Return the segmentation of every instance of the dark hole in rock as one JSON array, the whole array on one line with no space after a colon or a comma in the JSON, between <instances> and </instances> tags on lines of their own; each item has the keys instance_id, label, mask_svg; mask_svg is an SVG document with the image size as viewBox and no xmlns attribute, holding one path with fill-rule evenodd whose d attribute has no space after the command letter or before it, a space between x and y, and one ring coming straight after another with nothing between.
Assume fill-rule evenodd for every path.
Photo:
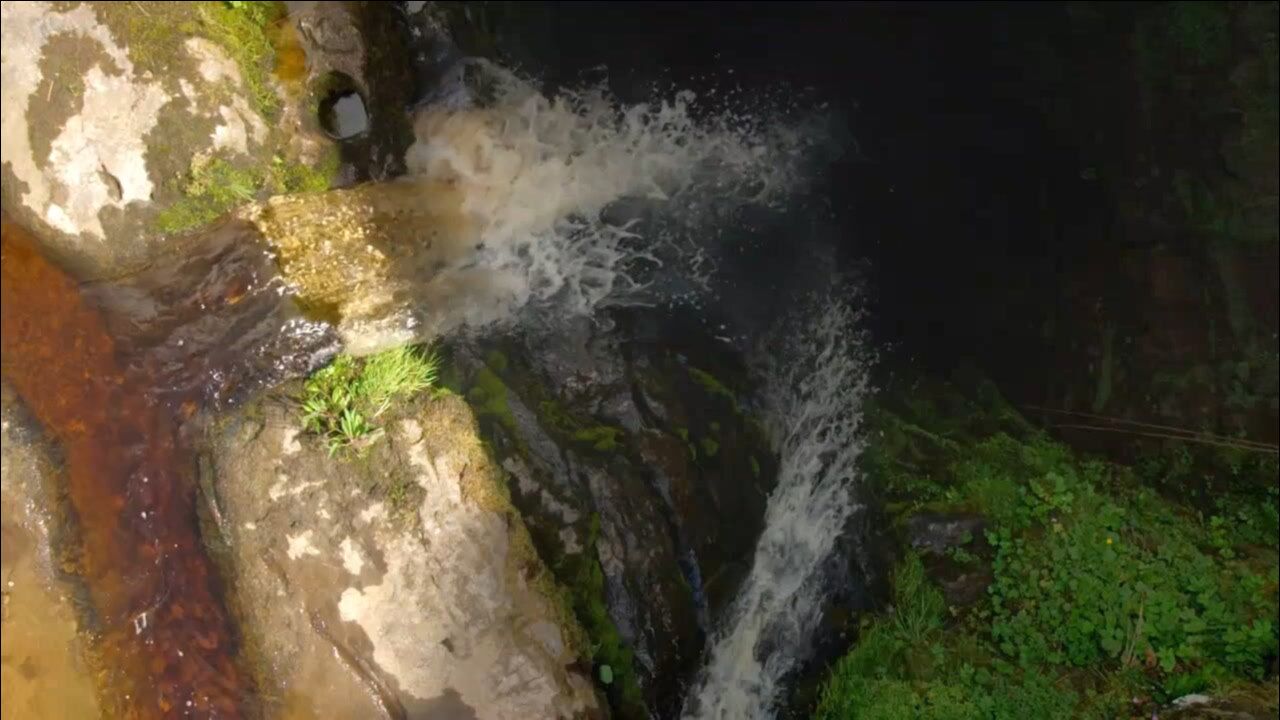
<instances>
[{"instance_id":1,"label":"dark hole in rock","mask_svg":"<svg viewBox=\"0 0 1280 720\"><path fill-rule=\"evenodd\" d=\"M319 104L319 121L325 132L335 139L342 140L350 139L365 134L370 128L369 116L364 99L349 76L337 72L328 74L323 83L322 98Z\"/></svg>"}]
</instances>

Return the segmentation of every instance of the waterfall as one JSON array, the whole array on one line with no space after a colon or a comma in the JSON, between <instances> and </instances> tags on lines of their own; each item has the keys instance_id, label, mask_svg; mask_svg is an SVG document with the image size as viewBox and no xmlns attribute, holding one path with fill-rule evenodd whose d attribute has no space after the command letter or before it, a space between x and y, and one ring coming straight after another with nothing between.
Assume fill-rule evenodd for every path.
<instances>
[{"instance_id":1,"label":"waterfall","mask_svg":"<svg viewBox=\"0 0 1280 720\"><path fill-rule=\"evenodd\" d=\"M447 187L460 198L456 224L477 249L438 271L426 283L446 285L452 290L480 288L474 301L452 303L460 315L436 324L442 332L459 325L478 327L509 320L527 307L551 305L555 316L586 315L606 305L654 303L663 300L649 282L658 274L682 274L695 281L713 271L704 256L705 238L733 208L778 206L792 196L805 177L806 150L821 144L821 134L798 123L781 122L758 108L748 113L701 101L691 90L650 102L625 105L610 95L603 83L544 95L530 82L490 62L474 59L460 62L440 91L419 113L415 128L417 140L405 157L410 176L427 187Z\"/></svg>"},{"instance_id":2,"label":"waterfall","mask_svg":"<svg viewBox=\"0 0 1280 720\"><path fill-rule=\"evenodd\" d=\"M418 141L406 156L411 174L462 189L461 211L482 249L456 271L484 273L488 287L501 289L492 302L468 304L489 313L461 321L474 328L509 319L528 309L549 305L556 316L588 314L604 305L656 301L644 270L707 275L715 270L712 235L733 225L733 211L749 206L782 209L802 190L814 148L831 149L829 137L814 123L782 122L758 108L752 113L697 109L694 94L681 91L668 101L622 106L599 86L547 97L513 74L486 62L461 65L449 92L434 100L418 118ZM867 364L857 327L857 312L843 299L832 299L790 318L760 370L767 389L767 412L781 461L780 478L770 499L752 570L710 650L709 661L685 707L688 717L733 719L768 716L786 675L802 660L819 617L824 590L820 569L857 506L852 490L861 443L857 435Z\"/></svg>"},{"instance_id":3,"label":"waterfall","mask_svg":"<svg viewBox=\"0 0 1280 720\"><path fill-rule=\"evenodd\" d=\"M771 717L785 678L805 656L818 623L825 589L820 570L848 521L859 508L854 490L859 479L857 461L863 446L858 430L862 419L862 400L867 388L868 353L861 347L855 310L837 298L806 308L807 321L795 323L772 346L762 369L765 377L770 430L780 456L779 482L769 498L764 530L756 548L753 566L718 634L712 639L708 661L685 705L686 719L729 720Z\"/></svg>"}]
</instances>

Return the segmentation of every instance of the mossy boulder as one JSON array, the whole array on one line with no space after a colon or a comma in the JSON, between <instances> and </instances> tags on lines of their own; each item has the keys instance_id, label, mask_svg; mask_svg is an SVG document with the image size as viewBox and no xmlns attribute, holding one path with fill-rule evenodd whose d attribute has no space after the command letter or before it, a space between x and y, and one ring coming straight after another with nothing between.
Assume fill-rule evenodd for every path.
<instances>
[{"instance_id":1,"label":"mossy boulder","mask_svg":"<svg viewBox=\"0 0 1280 720\"><path fill-rule=\"evenodd\" d=\"M281 3L163 2L148 3L34 2L3 5L3 201L5 211L40 234L56 257L80 277L111 276L137 267L174 242L174 237L202 228L229 210L261 195L328 188L337 170L337 154L307 111L306 89L283 82L275 71L301 51Z\"/></svg>"}]
</instances>

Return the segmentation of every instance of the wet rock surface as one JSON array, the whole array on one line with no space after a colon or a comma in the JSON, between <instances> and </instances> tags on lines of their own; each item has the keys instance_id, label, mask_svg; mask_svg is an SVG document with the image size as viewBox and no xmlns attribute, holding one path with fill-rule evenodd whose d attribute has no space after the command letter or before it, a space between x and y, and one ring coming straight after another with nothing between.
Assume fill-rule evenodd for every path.
<instances>
[{"instance_id":1,"label":"wet rock surface","mask_svg":"<svg viewBox=\"0 0 1280 720\"><path fill-rule=\"evenodd\" d=\"M939 555L945 554L948 549L969 543L982 536L988 524L985 518L979 515L972 515L937 513L918 513L907 520L907 530L910 546L923 553Z\"/></svg>"},{"instance_id":2,"label":"wet rock surface","mask_svg":"<svg viewBox=\"0 0 1280 720\"><path fill-rule=\"evenodd\" d=\"M406 61L413 43L401 10L394 3L289 2L290 16L307 59L306 82L320 102L322 124L329 115L336 125L326 130L341 143L343 158L351 170L351 180L382 180L404 173L404 154L413 139L407 111L414 101L415 83L411 66ZM430 38L421 43L430 45Z\"/></svg>"},{"instance_id":3,"label":"wet rock surface","mask_svg":"<svg viewBox=\"0 0 1280 720\"><path fill-rule=\"evenodd\" d=\"M921 554L927 574L937 583L949 605L958 608L973 605L984 598L993 576L989 561L991 549L985 538L985 532L989 525L988 519L978 514L921 512L906 519L907 545Z\"/></svg>"},{"instance_id":4,"label":"wet rock surface","mask_svg":"<svg viewBox=\"0 0 1280 720\"><path fill-rule=\"evenodd\" d=\"M1166 708L1159 712L1159 717L1169 720L1261 720L1275 717L1280 708L1280 688L1273 674L1270 682L1240 689L1236 692L1225 696L1218 696L1198 693L1184 696L1175 700Z\"/></svg>"},{"instance_id":5,"label":"wet rock surface","mask_svg":"<svg viewBox=\"0 0 1280 720\"><path fill-rule=\"evenodd\" d=\"M7 386L0 389L2 426L0 448L0 534L0 579L3 596L3 640L0 649L0 684L3 688L3 718L97 717L98 709L93 679L84 656L87 649L78 633L77 588L61 574L55 549L58 524L52 509L58 470L56 458Z\"/></svg>"},{"instance_id":6,"label":"wet rock surface","mask_svg":"<svg viewBox=\"0 0 1280 720\"><path fill-rule=\"evenodd\" d=\"M595 616L599 622L584 621L593 637L618 635L621 650L596 652L596 665L608 665L616 681L610 689L613 706L627 716L639 716L638 701L660 717L678 715L683 688L696 669L708 632L716 625L751 565L768 495L776 476L776 460L758 423L752 419L746 394L740 398L727 382L745 385L743 370L727 358L644 329L645 323L623 313L614 327L581 321L550 336L532 332L482 346L466 345L455 354L463 385L506 469L513 499L528 522L538 549L574 594L578 616Z\"/></svg>"},{"instance_id":7,"label":"wet rock surface","mask_svg":"<svg viewBox=\"0 0 1280 720\"><path fill-rule=\"evenodd\" d=\"M265 694L299 717L490 718L565 718L597 716L600 712L591 682L577 666L584 644L552 581L536 555L475 432L473 417L462 399L445 397L407 409L363 456L331 457L319 441L301 432L294 405L269 398L221 422L214 434L209 466L216 498L214 517L247 643L264 664L258 669Z\"/></svg>"}]
</instances>

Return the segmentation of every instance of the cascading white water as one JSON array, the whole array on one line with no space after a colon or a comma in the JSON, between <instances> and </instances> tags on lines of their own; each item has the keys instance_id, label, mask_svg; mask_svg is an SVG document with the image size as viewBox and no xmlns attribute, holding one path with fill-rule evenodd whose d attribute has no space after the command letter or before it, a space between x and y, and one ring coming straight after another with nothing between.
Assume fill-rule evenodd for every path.
<instances>
[{"instance_id":1,"label":"cascading white water","mask_svg":"<svg viewBox=\"0 0 1280 720\"><path fill-rule=\"evenodd\" d=\"M742 720L771 717L785 677L805 655L819 619L824 590L820 569L833 551L835 543L858 506L853 489L858 481L857 461L863 446L859 433L863 399L868 384L868 353L861 347L855 310L837 299L808 309L807 322L800 322L775 345L786 350L764 362L771 433L777 444L780 457L779 482L769 498L763 533L757 545L753 567L719 633L712 640L708 663L686 701L685 718L713 720Z\"/></svg>"},{"instance_id":2,"label":"cascading white water","mask_svg":"<svg viewBox=\"0 0 1280 720\"><path fill-rule=\"evenodd\" d=\"M556 316L587 314L603 305L654 301L645 292L645 275L660 266L689 276L708 273L707 264L698 262L701 234L729 208L775 204L795 190L801 179L805 150L819 144L821 135L810 128L763 120L764 114L700 109L693 92L678 92L670 100L625 106L608 95L602 85L546 97L528 82L489 62L473 59L459 66L445 93L422 112L416 124L417 141L405 156L409 173L428 187L447 187L461 198L459 229L474 235L475 251L438 270L429 282L449 286L455 300L460 286L476 297L451 304L452 317L427 323L438 333L460 325L477 327L510 319L522 308L553 300Z\"/></svg>"},{"instance_id":3,"label":"cascading white water","mask_svg":"<svg viewBox=\"0 0 1280 720\"><path fill-rule=\"evenodd\" d=\"M678 93L669 101L623 107L598 87L546 97L508 71L478 60L460 69L453 94L438 99L418 118L418 140L407 155L408 170L420 180L458 192L464 231L474 234L475 249L425 283L448 283L448 319L427 323L438 333L462 326L480 328L514 319L526 308L550 305L556 318L587 314L604 305L655 301L641 274L663 264L666 273L704 276L715 268L701 253L735 210L747 206L780 207L802 187L812 148L829 146L826 134L813 123L791 124L769 121L764 114L695 113L693 93ZM867 373L853 308L833 301L808 314L812 321L778 343L787 350L766 369L769 410L781 460L779 484L771 496L752 570L731 613L712 645L710 659L686 708L689 718L737 719L768 716L784 677L801 657L817 622L823 592L819 570L857 505L850 490L861 445L857 433ZM460 288L466 288L465 302L457 302Z\"/></svg>"}]
</instances>

